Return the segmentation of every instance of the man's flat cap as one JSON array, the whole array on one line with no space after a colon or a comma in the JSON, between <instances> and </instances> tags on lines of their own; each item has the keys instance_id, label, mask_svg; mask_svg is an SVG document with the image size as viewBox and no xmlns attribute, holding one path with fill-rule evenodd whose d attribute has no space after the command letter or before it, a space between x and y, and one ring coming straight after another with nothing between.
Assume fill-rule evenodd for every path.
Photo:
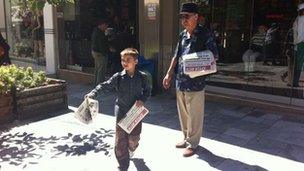
<instances>
[{"instance_id":1,"label":"man's flat cap","mask_svg":"<svg viewBox=\"0 0 304 171\"><path fill-rule=\"evenodd\" d=\"M182 4L182 9L181 7L180 13L186 12L191 13L198 13L198 5L195 3L186 3Z\"/></svg>"}]
</instances>

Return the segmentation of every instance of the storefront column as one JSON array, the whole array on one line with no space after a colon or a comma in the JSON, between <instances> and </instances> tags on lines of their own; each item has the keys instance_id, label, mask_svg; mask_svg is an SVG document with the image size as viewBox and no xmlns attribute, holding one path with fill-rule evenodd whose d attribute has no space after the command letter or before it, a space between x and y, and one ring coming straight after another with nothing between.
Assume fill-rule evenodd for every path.
<instances>
[{"instance_id":1,"label":"storefront column","mask_svg":"<svg viewBox=\"0 0 304 171\"><path fill-rule=\"evenodd\" d=\"M160 4L159 0L146 0L142 1L139 1L139 34L140 52L145 58L153 61L155 65L155 72L153 76L153 87L156 88L158 83L158 71L158 66L160 54L160 38L159 34L160 28L160 12L159 8ZM155 89L153 89L153 91L158 91Z\"/></svg>"},{"instance_id":2,"label":"storefront column","mask_svg":"<svg viewBox=\"0 0 304 171\"><path fill-rule=\"evenodd\" d=\"M179 26L178 21L178 1L174 0L146 0L142 1L139 1L139 20L139 38L141 54L143 54L146 59L152 59L155 63L156 71L156 75L153 79L155 84L153 86L158 88L157 92L161 92L159 91L162 90L162 81L163 77L167 70L169 66L173 51L174 51L178 36Z\"/></svg>"},{"instance_id":3,"label":"storefront column","mask_svg":"<svg viewBox=\"0 0 304 171\"><path fill-rule=\"evenodd\" d=\"M139 40L140 44L141 52L145 57L147 59L151 59L157 61L157 59L159 55L159 23L160 25L159 16L159 0L146 0L142 1L139 1L139 13L144 15L139 15Z\"/></svg>"},{"instance_id":4,"label":"storefront column","mask_svg":"<svg viewBox=\"0 0 304 171\"><path fill-rule=\"evenodd\" d=\"M57 68L58 68L57 51L57 44L56 42L57 38L54 30L56 29L57 25L57 13L55 7L47 3L46 4L43 11L44 15L44 23L45 43L45 47L46 67L46 74L51 75L56 74Z\"/></svg>"}]
</instances>

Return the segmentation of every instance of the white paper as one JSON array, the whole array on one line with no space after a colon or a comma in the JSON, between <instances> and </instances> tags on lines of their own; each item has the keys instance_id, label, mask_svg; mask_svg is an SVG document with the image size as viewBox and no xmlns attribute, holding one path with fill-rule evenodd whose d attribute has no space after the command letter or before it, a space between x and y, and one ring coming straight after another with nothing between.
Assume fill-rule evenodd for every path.
<instances>
[{"instance_id":1,"label":"white paper","mask_svg":"<svg viewBox=\"0 0 304 171\"><path fill-rule=\"evenodd\" d=\"M149 110L143 106L139 107L138 107L134 104L128 112L127 111L126 117L125 117L119 121L118 125L123 129L124 129L129 135L132 131L136 126L149 112Z\"/></svg>"},{"instance_id":2,"label":"white paper","mask_svg":"<svg viewBox=\"0 0 304 171\"><path fill-rule=\"evenodd\" d=\"M207 51L203 51L189 54L182 56L183 64L183 70L185 74L190 76L192 78L199 76L207 75L213 73L214 73L217 71L216 67L216 63L212 52L209 50L205 50Z\"/></svg>"},{"instance_id":3,"label":"white paper","mask_svg":"<svg viewBox=\"0 0 304 171\"><path fill-rule=\"evenodd\" d=\"M99 105L98 101L90 98L86 98L78 108L75 112L75 117L81 121L82 122L86 124L91 123L92 121L96 116L99 111Z\"/></svg>"}]
</instances>

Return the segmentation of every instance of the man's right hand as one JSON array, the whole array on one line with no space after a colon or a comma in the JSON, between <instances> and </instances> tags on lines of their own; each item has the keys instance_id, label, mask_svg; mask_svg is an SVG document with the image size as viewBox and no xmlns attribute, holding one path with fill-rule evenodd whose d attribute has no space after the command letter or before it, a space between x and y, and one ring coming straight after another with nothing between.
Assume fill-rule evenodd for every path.
<instances>
[{"instance_id":1,"label":"man's right hand","mask_svg":"<svg viewBox=\"0 0 304 171\"><path fill-rule=\"evenodd\" d=\"M163 86L166 90L167 89L170 87L171 78L172 77L168 74L167 73L163 80Z\"/></svg>"},{"instance_id":2,"label":"man's right hand","mask_svg":"<svg viewBox=\"0 0 304 171\"><path fill-rule=\"evenodd\" d=\"M89 98L95 99L94 98L94 94L90 92L91 93L86 94L84 97L84 99Z\"/></svg>"}]
</instances>

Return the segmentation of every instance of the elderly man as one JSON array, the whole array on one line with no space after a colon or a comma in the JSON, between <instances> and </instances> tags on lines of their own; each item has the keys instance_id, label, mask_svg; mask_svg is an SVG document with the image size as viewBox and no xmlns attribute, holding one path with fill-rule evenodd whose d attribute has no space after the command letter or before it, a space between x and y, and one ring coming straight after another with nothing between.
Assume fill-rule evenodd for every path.
<instances>
[{"instance_id":1,"label":"elderly man","mask_svg":"<svg viewBox=\"0 0 304 171\"><path fill-rule=\"evenodd\" d=\"M175 53L172 59L166 75L163 80L163 88L168 89L170 85L174 71L176 75L176 94L178 111L181 127L184 137L182 141L176 145L176 148L185 148L183 155L185 158L193 155L199 143L202 133L204 113L205 93L205 76L200 76L193 78L191 78L183 73L183 65L181 57L184 55L205 50L210 50L217 59L218 55L217 47L211 32L206 28L198 24L198 6L194 3L186 3L182 5L180 13L180 19L182 24L185 29L180 33L178 42Z\"/></svg>"}]
</instances>

